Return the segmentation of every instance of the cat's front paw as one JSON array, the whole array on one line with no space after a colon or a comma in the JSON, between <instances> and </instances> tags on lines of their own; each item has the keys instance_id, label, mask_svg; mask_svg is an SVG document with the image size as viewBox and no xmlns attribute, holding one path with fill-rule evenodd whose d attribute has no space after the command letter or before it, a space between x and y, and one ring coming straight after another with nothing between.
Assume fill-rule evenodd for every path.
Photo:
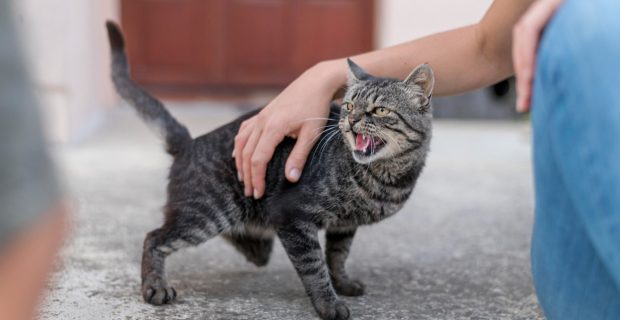
<instances>
[{"instance_id":1,"label":"cat's front paw","mask_svg":"<svg viewBox=\"0 0 620 320\"><path fill-rule=\"evenodd\" d=\"M173 287L167 286L166 281L162 279L155 279L151 278L146 280L142 286L142 293L144 300L148 303L155 305L162 305L170 303L177 297L177 292Z\"/></svg>"},{"instance_id":2,"label":"cat's front paw","mask_svg":"<svg viewBox=\"0 0 620 320\"><path fill-rule=\"evenodd\" d=\"M322 304L323 303L316 303L315 306L316 310L320 317L324 320L345 320L350 319L350 312L348 307L344 301L340 300L336 300L335 302Z\"/></svg>"},{"instance_id":3,"label":"cat's front paw","mask_svg":"<svg viewBox=\"0 0 620 320\"><path fill-rule=\"evenodd\" d=\"M336 292L341 295L346 296L362 296L365 292L365 284L358 280L352 280L348 279L344 281L333 281Z\"/></svg>"}]
</instances>

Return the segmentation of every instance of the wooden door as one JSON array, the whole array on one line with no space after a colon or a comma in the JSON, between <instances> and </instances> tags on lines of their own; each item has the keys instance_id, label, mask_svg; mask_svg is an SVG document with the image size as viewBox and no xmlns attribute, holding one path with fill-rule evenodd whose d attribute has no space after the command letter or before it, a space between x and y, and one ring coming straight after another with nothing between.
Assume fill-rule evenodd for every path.
<instances>
[{"instance_id":1,"label":"wooden door","mask_svg":"<svg viewBox=\"0 0 620 320\"><path fill-rule=\"evenodd\" d=\"M372 49L374 25L374 0L121 0L122 24L126 34L133 75L140 83L155 89L186 91L229 88L238 89L248 89L262 87L279 87L285 85L310 66L322 60L348 56Z\"/></svg>"}]
</instances>

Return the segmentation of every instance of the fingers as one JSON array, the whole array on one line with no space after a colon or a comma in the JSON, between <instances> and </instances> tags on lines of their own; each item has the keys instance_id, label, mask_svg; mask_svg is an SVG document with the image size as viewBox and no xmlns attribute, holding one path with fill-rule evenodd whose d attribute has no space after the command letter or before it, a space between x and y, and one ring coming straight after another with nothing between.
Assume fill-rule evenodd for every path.
<instances>
[{"instance_id":1,"label":"fingers","mask_svg":"<svg viewBox=\"0 0 620 320\"><path fill-rule=\"evenodd\" d=\"M256 117L252 117L241 124L239 131L234 140L234 148L232 156L235 160L236 169L237 169L238 180L243 182L243 157L242 153L249 138L254 128L256 120Z\"/></svg>"},{"instance_id":2,"label":"fingers","mask_svg":"<svg viewBox=\"0 0 620 320\"><path fill-rule=\"evenodd\" d=\"M285 169L285 174L288 180L294 183L299 180L309 153L311 150L315 142L313 138L314 126L307 126L302 129L293 149L288 157Z\"/></svg>"},{"instance_id":3,"label":"fingers","mask_svg":"<svg viewBox=\"0 0 620 320\"><path fill-rule=\"evenodd\" d=\"M244 195L260 198L265 194L265 176L268 164L278 144L287 136L301 138L294 148L293 153L289 159L287 178L292 181L297 181L313 143L311 135L320 121L316 121L310 126L306 120L321 120L329 115L329 104L334 91L342 85L345 78L341 72L342 60L336 64L319 64L305 72L282 92L257 115L243 122L235 139L233 155L239 178L244 183ZM321 126L326 123L323 119Z\"/></svg>"},{"instance_id":4,"label":"fingers","mask_svg":"<svg viewBox=\"0 0 620 320\"><path fill-rule=\"evenodd\" d=\"M517 96L517 100L516 107L518 112L526 112L529 108L531 92L532 77L535 61L535 43L538 39L531 39L533 35L529 33L528 27L522 26L515 28L514 34L513 57L516 76Z\"/></svg>"},{"instance_id":5,"label":"fingers","mask_svg":"<svg viewBox=\"0 0 620 320\"><path fill-rule=\"evenodd\" d=\"M260 114L256 116L247 120L242 124L238 133L235 139L235 145L233 153L238 173L238 179L244 183L244 195L248 197L252 196L257 199L261 198L264 194L265 188L265 179L267 166L278 144L285 138L285 131L280 123L274 122L276 124L268 124L264 125Z\"/></svg>"},{"instance_id":6,"label":"fingers","mask_svg":"<svg viewBox=\"0 0 620 320\"><path fill-rule=\"evenodd\" d=\"M252 181L251 168L251 161L252 155L262 133L262 128L258 127L255 127L247 141L245 145L241 154L242 156L242 171L244 187L244 193L246 197L252 196L254 192Z\"/></svg>"},{"instance_id":7,"label":"fingers","mask_svg":"<svg viewBox=\"0 0 620 320\"><path fill-rule=\"evenodd\" d=\"M536 52L541 34L544 27L563 0L540 0L533 3L531 7L515 26L513 30L513 62L517 79L517 103L516 107L518 112L525 112L529 110L531 103L532 88L536 59Z\"/></svg>"},{"instance_id":8,"label":"fingers","mask_svg":"<svg viewBox=\"0 0 620 320\"><path fill-rule=\"evenodd\" d=\"M244 161L250 162L252 193L255 199L259 199L264 195L265 187L265 179L267 167L277 146L285 138L285 132L277 125L267 125L262 132L254 149L250 158Z\"/></svg>"}]
</instances>

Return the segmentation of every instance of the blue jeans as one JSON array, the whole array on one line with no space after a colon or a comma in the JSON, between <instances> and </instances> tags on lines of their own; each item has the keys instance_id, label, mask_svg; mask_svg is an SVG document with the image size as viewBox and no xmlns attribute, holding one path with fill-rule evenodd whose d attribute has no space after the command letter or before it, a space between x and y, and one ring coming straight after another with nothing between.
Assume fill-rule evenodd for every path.
<instances>
[{"instance_id":1,"label":"blue jeans","mask_svg":"<svg viewBox=\"0 0 620 320\"><path fill-rule=\"evenodd\" d=\"M548 25L540 44L533 99L532 114L534 133L534 165L536 200L536 209L531 251L533 279L541 306L547 318L551 320L581 320L620 319L620 0L567 0Z\"/></svg>"}]
</instances>

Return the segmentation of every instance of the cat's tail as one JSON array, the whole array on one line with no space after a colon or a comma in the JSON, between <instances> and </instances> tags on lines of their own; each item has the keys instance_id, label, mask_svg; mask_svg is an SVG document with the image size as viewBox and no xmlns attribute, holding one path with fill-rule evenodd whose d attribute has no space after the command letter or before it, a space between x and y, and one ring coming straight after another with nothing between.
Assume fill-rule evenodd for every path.
<instances>
[{"instance_id":1,"label":"cat's tail","mask_svg":"<svg viewBox=\"0 0 620 320\"><path fill-rule=\"evenodd\" d=\"M109 21L106 23L111 49L112 59L111 76L117 92L125 100L136 110L144 121L165 139L167 152L173 155L177 154L187 143L191 141L191 137L187 128L178 122L169 112L162 103L135 83L130 77L128 60L125 51L125 44L121 29L113 22Z\"/></svg>"}]
</instances>

